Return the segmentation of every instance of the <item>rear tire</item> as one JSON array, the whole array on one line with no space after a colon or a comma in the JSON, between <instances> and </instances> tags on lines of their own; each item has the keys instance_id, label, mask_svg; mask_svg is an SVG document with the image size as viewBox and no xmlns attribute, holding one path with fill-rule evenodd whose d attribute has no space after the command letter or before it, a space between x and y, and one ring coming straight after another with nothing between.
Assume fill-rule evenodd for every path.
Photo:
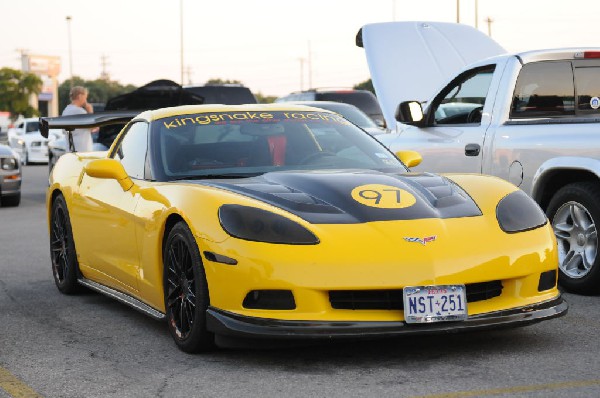
<instances>
[{"instance_id":1,"label":"rear tire","mask_svg":"<svg viewBox=\"0 0 600 398\"><path fill-rule=\"evenodd\" d=\"M600 256L598 256L598 238L596 225L600 225L600 205L598 201L600 197L600 186L591 182L580 182L567 185L560 189L553 197L550 202L546 213L551 222L557 239L559 255L559 283L568 291L583 294L595 294L600 292Z\"/></svg>"},{"instance_id":2,"label":"rear tire","mask_svg":"<svg viewBox=\"0 0 600 398\"><path fill-rule=\"evenodd\" d=\"M28 165L29 163L29 157L27 148L24 144L22 147L23 159L22 164L24 165Z\"/></svg>"},{"instance_id":3,"label":"rear tire","mask_svg":"<svg viewBox=\"0 0 600 398\"><path fill-rule=\"evenodd\" d=\"M50 246L53 274L56 285L59 291L65 294L72 294L78 292L80 287L77 281L79 271L76 251L67 206L64 197L61 195L56 197L52 205L50 236Z\"/></svg>"},{"instance_id":4,"label":"rear tire","mask_svg":"<svg viewBox=\"0 0 600 398\"><path fill-rule=\"evenodd\" d=\"M178 222L169 233L164 249L163 258L163 272L165 307L166 316L169 330L177 346L184 352L193 353L214 349L214 335L206 330L206 313L209 303L209 293L204 269L197 244L188 226L183 222Z\"/></svg>"}]
</instances>

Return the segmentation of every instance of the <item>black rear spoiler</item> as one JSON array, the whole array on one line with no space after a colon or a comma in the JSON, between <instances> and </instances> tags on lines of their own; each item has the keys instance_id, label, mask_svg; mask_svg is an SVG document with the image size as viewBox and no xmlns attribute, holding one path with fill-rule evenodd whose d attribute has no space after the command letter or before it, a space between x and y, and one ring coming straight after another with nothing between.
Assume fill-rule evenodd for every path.
<instances>
[{"instance_id":1,"label":"black rear spoiler","mask_svg":"<svg viewBox=\"0 0 600 398\"><path fill-rule=\"evenodd\" d=\"M140 111L110 111L112 112L107 112L92 114L86 114L55 117L42 117L39 119L40 125L40 131L43 137L48 138L49 129L63 129L70 132L78 128L93 128L116 124L126 124L132 119L140 113Z\"/></svg>"}]
</instances>

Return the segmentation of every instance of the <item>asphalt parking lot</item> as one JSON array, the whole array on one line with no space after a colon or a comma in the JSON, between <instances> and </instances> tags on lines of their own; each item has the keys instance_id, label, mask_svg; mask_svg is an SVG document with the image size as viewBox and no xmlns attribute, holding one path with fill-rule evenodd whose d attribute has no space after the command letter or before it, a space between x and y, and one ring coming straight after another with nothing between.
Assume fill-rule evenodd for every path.
<instances>
[{"instance_id":1,"label":"asphalt parking lot","mask_svg":"<svg viewBox=\"0 0 600 398\"><path fill-rule=\"evenodd\" d=\"M518 329L438 336L408 337L390 340L343 342L330 342L312 346L271 349L229 349L198 355L186 355L175 347L164 323L152 320L125 306L98 294L89 292L74 296L62 296L54 286L50 268L48 234L44 204L48 170L46 165L24 166L23 196L19 208L0 208L0 397L179 397L183 396L214 397L242 396L247 397L361 397L372 396L445 398L450 397L600 397L600 297L588 297L565 294L571 308L565 317Z\"/></svg>"}]
</instances>

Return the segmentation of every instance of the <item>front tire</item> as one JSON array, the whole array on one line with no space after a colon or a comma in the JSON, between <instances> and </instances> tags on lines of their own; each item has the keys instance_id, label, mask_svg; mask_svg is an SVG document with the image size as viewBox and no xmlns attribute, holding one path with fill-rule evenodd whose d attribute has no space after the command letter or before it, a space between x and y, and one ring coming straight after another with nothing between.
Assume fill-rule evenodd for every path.
<instances>
[{"instance_id":1,"label":"front tire","mask_svg":"<svg viewBox=\"0 0 600 398\"><path fill-rule=\"evenodd\" d=\"M0 206L5 207L15 207L19 205L20 203L21 198L21 194L20 192L16 195L10 195L2 196L0 199Z\"/></svg>"},{"instance_id":2,"label":"front tire","mask_svg":"<svg viewBox=\"0 0 600 398\"><path fill-rule=\"evenodd\" d=\"M163 256L163 278L166 316L169 330L177 346L185 352L194 353L209 350L214 347L214 335L206 330L206 313L209 303L208 286L204 269L197 244L188 226L183 222L178 222L169 233L165 246Z\"/></svg>"},{"instance_id":3,"label":"front tire","mask_svg":"<svg viewBox=\"0 0 600 398\"><path fill-rule=\"evenodd\" d=\"M26 145L23 145L22 148L23 158L22 165L28 165L29 163L29 158L28 151Z\"/></svg>"},{"instance_id":4,"label":"front tire","mask_svg":"<svg viewBox=\"0 0 600 398\"><path fill-rule=\"evenodd\" d=\"M78 263L68 210L64 197L61 195L56 197L52 205L50 236L50 246L53 274L56 285L59 291L65 294L71 294L75 293L80 289L77 281L78 271Z\"/></svg>"},{"instance_id":5,"label":"front tire","mask_svg":"<svg viewBox=\"0 0 600 398\"><path fill-rule=\"evenodd\" d=\"M559 256L559 283L566 289L573 292L583 294L594 294L600 292L600 256L598 256L598 240L596 224L600 223L600 206L598 200L600 196L600 187L596 184L589 182L580 182L567 185L560 189L553 197L550 202L546 213L551 222L557 239Z\"/></svg>"}]
</instances>

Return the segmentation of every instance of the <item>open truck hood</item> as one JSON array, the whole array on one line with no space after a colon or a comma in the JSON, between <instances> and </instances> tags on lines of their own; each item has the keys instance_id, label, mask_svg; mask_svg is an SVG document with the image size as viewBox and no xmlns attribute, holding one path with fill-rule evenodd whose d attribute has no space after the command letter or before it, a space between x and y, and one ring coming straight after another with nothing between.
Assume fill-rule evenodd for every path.
<instances>
[{"instance_id":1,"label":"open truck hood","mask_svg":"<svg viewBox=\"0 0 600 398\"><path fill-rule=\"evenodd\" d=\"M379 23L365 25L358 33L356 39L357 46L364 47L374 87L388 126L396 126L395 111L399 102L412 100L425 101L434 95L441 85L449 81L468 64L507 52L501 46L486 35L470 26L452 23L430 22L412 22L401 22Z\"/></svg>"}]
</instances>

